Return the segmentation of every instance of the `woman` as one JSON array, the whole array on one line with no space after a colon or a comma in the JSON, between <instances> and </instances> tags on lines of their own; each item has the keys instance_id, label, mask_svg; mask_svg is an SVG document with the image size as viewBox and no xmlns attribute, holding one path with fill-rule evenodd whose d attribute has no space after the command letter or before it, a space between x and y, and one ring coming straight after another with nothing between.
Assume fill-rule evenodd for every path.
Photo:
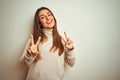
<instances>
[{"instance_id":1,"label":"woman","mask_svg":"<svg viewBox=\"0 0 120 80\"><path fill-rule=\"evenodd\" d=\"M65 38L59 35L57 28L57 23L55 18L53 14L50 9L49 9L45 7L40 7L36 12L34 20L34 31L32 35L31 33L30 39L29 39L24 51L20 59L20 63L25 67L28 67L28 72L26 80L62 80L63 74L64 76L65 67L65 63L66 63L72 67L74 65L75 57L73 53L74 46L72 41L71 39L67 37L66 33L63 34L65 34Z\"/></svg>"}]
</instances>

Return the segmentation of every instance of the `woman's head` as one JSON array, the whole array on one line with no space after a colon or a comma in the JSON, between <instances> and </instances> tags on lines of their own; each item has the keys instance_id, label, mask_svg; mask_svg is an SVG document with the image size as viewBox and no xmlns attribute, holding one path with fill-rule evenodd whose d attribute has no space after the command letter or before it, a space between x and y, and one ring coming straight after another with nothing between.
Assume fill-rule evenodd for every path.
<instances>
[{"instance_id":1,"label":"woman's head","mask_svg":"<svg viewBox=\"0 0 120 80\"><path fill-rule=\"evenodd\" d=\"M53 29L52 35L53 37L53 45L52 45L50 50L53 50L54 48L54 51L58 50L59 51L59 55L61 55L63 53L64 49L61 39L61 38L57 29L57 22L51 10L45 7L42 7L38 9L37 10L35 14L34 21L34 33L33 34L35 43L40 35L41 37L41 42L43 43L47 38L47 36L45 34L43 29L45 28L46 29Z\"/></svg>"},{"instance_id":2,"label":"woman's head","mask_svg":"<svg viewBox=\"0 0 120 80\"><path fill-rule=\"evenodd\" d=\"M38 27L43 28L51 29L52 28L56 25L56 20L51 10L45 7L40 7L42 8L37 9L35 16L35 23Z\"/></svg>"}]
</instances>

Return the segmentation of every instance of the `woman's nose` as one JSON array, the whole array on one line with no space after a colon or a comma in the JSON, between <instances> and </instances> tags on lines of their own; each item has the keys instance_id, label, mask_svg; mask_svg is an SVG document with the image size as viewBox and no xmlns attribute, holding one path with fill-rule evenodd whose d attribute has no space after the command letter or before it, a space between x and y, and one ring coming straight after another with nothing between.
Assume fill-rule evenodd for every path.
<instances>
[{"instance_id":1,"label":"woman's nose","mask_svg":"<svg viewBox=\"0 0 120 80\"><path fill-rule=\"evenodd\" d=\"M46 16L46 19L49 20L49 16Z\"/></svg>"}]
</instances>

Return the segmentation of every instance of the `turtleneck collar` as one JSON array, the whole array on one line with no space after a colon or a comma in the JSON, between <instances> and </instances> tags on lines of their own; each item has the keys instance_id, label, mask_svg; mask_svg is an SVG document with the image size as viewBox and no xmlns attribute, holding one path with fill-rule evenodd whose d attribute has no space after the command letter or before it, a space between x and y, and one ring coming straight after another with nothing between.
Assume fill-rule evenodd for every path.
<instances>
[{"instance_id":1,"label":"turtleneck collar","mask_svg":"<svg viewBox=\"0 0 120 80\"><path fill-rule=\"evenodd\" d=\"M43 29L44 32L46 36L51 36L53 31L53 29Z\"/></svg>"}]
</instances>

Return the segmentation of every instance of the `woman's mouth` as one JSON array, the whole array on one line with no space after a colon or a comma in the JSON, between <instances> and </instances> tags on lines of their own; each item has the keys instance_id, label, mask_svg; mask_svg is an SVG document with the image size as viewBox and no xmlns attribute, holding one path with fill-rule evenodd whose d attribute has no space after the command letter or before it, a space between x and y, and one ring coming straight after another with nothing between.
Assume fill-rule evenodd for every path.
<instances>
[{"instance_id":1,"label":"woman's mouth","mask_svg":"<svg viewBox=\"0 0 120 80\"><path fill-rule=\"evenodd\" d=\"M47 24L51 24L52 22L52 20L49 20L45 23Z\"/></svg>"}]
</instances>

